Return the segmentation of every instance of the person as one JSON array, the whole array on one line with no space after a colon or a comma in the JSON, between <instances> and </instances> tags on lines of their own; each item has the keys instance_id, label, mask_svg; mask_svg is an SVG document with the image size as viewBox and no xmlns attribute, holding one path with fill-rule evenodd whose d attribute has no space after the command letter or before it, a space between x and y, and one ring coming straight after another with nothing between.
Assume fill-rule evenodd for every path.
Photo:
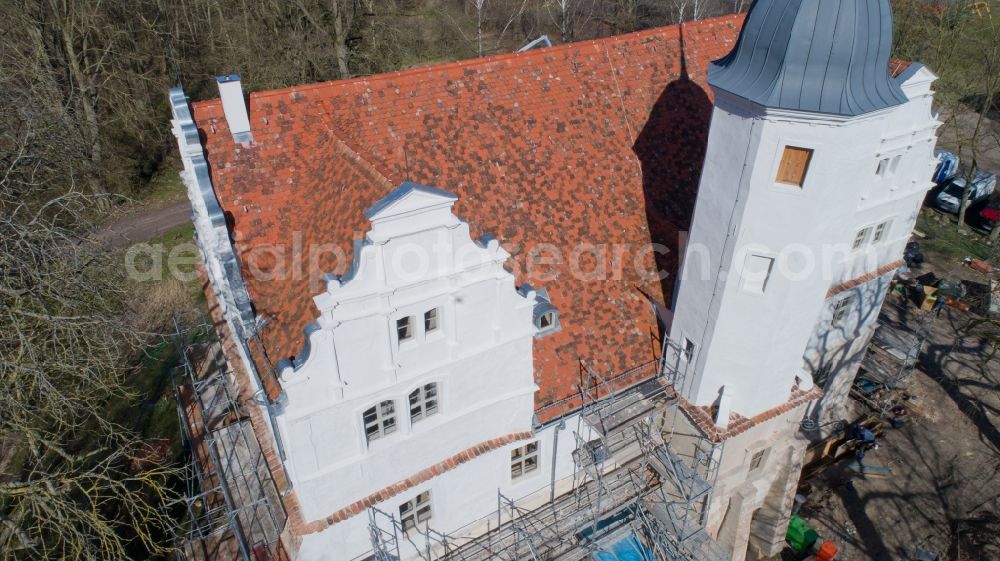
<instances>
[{"instance_id":1,"label":"person","mask_svg":"<svg viewBox=\"0 0 1000 561\"><path fill-rule=\"evenodd\" d=\"M848 442L859 441L855 448L855 459L860 466L863 466L863 460L868 450L873 449L877 449L876 439L874 434L871 430L860 425L855 424L848 427L846 434Z\"/></svg>"},{"instance_id":2,"label":"person","mask_svg":"<svg viewBox=\"0 0 1000 561\"><path fill-rule=\"evenodd\" d=\"M942 296L938 296L935 301L933 307L933 311L935 312L935 316L939 317L942 309L944 308L946 303L946 299Z\"/></svg>"},{"instance_id":3,"label":"person","mask_svg":"<svg viewBox=\"0 0 1000 561\"><path fill-rule=\"evenodd\" d=\"M870 440L864 440L858 444L855 450L855 458L859 466L864 467L863 460L868 450L878 449L879 445L874 441L874 437Z\"/></svg>"},{"instance_id":4,"label":"person","mask_svg":"<svg viewBox=\"0 0 1000 561\"><path fill-rule=\"evenodd\" d=\"M875 434L869 429L857 424L854 424L849 426L846 432L847 441L858 440L864 442L875 442Z\"/></svg>"}]
</instances>

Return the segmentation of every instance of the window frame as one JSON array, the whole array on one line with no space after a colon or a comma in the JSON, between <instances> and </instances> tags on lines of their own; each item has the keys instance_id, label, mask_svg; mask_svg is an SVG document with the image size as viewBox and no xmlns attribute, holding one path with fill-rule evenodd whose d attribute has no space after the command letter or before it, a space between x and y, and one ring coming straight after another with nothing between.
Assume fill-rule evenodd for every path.
<instances>
[{"instance_id":1,"label":"window frame","mask_svg":"<svg viewBox=\"0 0 1000 561\"><path fill-rule=\"evenodd\" d=\"M555 311L547 311L540 315L538 328L541 330L545 330L549 329L553 327L555 323Z\"/></svg>"},{"instance_id":2,"label":"window frame","mask_svg":"<svg viewBox=\"0 0 1000 561\"><path fill-rule=\"evenodd\" d=\"M841 326L846 318L849 316L850 312L849 308L855 296L849 295L839 300L834 304L832 312L831 323L832 326Z\"/></svg>"},{"instance_id":3,"label":"window frame","mask_svg":"<svg viewBox=\"0 0 1000 561\"><path fill-rule=\"evenodd\" d=\"M413 316L407 315L408 316L403 316L396 319L396 334L398 343L403 343L414 340L415 334ZM404 338L403 333L405 329L406 335Z\"/></svg>"},{"instance_id":4,"label":"window frame","mask_svg":"<svg viewBox=\"0 0 1000 561\"><path fill-rule=\"evenodd\" d=\"M815 371L813 375L814 384L821 387L825 387L833 371L833 362L823 362Z\"/></svg>"},{"instance_id":5,"label":"window frame","mask_svg":"<svg viewBox=\"0 0 1000 561\"><path fill-rule=\"evenodd\" d=\"M425 420L440 412L440 392L438 382L430 382L422 385L415 388L407 394L407 400L408 410L411 426L417 423ZM414 413L415 405L419 409L419 413ZM428 396L429 391L434 393ZM430 412L427 411L432 408Z\"/></svg>"},{"instance_id":6,"label":"window frame","mask_svg":"<svg viewBox=\"0 0 1000 561\"><path fill-rule=\"evenodd\" d=\"M857 231L852 242L852 251L857 251L865 247L869 243L873 229L873 226L865 226Z\"/></svg>"},{"instance_id":7,"label":"window frame","mask_svg":"<svg viewBox=\"0 0 1000 561\"><path fill-rule=\"evenodd\" d=\"M890 227L891 220L886 220L874 226L871 236L871 243L876 244L885 240Z\"/></svg>"},{"instance_id":8,"label":"window frame","mask_svg":"<svg viewBox=\"0 0 1000 561\"><path fill-rule=\"evenodd\" d=\"M440 330L441 324L441 311L440 307L434 307L424 312L423 317L424 334L434 333Z\"/></svg>"},{"instance_id":9,"label":"window frame","mask_svg":"<svg viewBox=\"0 0 1000 561\"><path fill-rule=\"evenodd\" d=\"M764 448L754 452L750 458L748 471L753 472L761 468L764 464L767 456L768 448Z\"/></svg>"},{"instance_id":10,"label":"window frame","mask_svg":"<svg viewBox=\"0 0 1000 561\"><path fill-rule=\"evenodd\" d=\"M686 336L682 339L684 340L684 345L682 348L682 355L684 359L688 362L692 362L694 357L696 353L697 347L696 343Z\"/></svg>"},{"instance_id":11,"label":"window frame","mask_svg":"<svg viewBox=\"0 0 1000 561\"><path fill-rule=\"evenodd\" d=\"M884 178L888 176L891 165L891 158L887 157L884 157L879 159L877 163L876 174L879 178Z\"/></svg>"},{"instance_id":12,"label":"window frame","mask_svg":"<svg viewBox=\"0 0 1000 561\"><path fill-rule=\"evenodd\" d=\"M521 446L512 448L510 454L510 471L511 481L522 479L536 473L540 472L540 464L541 456L539 439ZM529 468L529 461L531 464Z\"/></svg>"},{"instance_id":13,"label":"window frame","mask_svg":"<svg viewBox=\"0 0 1000 561\"><path fill-rule=\"evenodd\" d=\"M399 430L395 400L391 399L384 399L363 410L361 414L362 418L362 426L366 441L369 445L374 441L385 438ZM368 420L370 412L375 416L371 421ZM389 411L384 410L388 404Z\"/></svg>"},{"instance_id":14,"label":"window frame","mask_svg":"<svg viewBox=\"0 0 1000 561\"><path fill-rule=\"evenodd\" d=\"M413 529L417 529L421 523L425 523L433 518L433 512L431 496L431 492L429 489L415 495L413 498L399 505L398 509L400 520L400 525L404 534ZM426 515L422 515L422 510Z\"/></svg>"}]
</instances>

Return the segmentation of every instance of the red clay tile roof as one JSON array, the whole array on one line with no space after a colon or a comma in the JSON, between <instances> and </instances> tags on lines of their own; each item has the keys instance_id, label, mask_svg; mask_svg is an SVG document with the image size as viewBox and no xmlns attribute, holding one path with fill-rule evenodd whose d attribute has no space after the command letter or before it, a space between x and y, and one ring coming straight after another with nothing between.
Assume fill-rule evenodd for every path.
<instances>
[{"instance_id":1,"label":"red clay tile roof","mask_svg":"<svg viewBox=\"0 0 1000 561\"><path fill-rule=\"evenodd\" d=\"M711 111L711 95L704 81L708 62L727 54L737 37L742 16L728 16L604 39L367 77L250 94L249 107L254 143L246 147L233 144L218 99L193 104L193 113L203 136L213 182L241 255L271 243L293 248L284 260L302 273L291 279L266 279L250 270L273 271L279 264L273 254L243 265L256 311L272 319L261 335L272 361L301 353L304 327L317 316L311 299L322 287L309 281L324 271L347 272L352 240L362 237L368 225L361 212L405 179L453 191L460 197L454 211L470 224L474 237L492 233L514 257L518 281L547 287L561 318L562 331L535 341L536 406L571 396L587 368L609 377L650 361L659 351L659 331L649 298L669 304L673 275L661 282L641 275L631 263L653 270L650 242L659 242L675 250L657 257L657 267L676 271L677 233L688 227L700 174ZM598 263L592 252L573 251L581 244L625 244L628 251L619 257L609 246L604 262L609 280L578 279L569 274L569 258L575 256L586 272ZM562 251L564 262L544 269L559 276L531 275L525 263L529 248L548 243ZM306 250L319 244L337 244L349 258L337 261L331 252L311 263ZM545 417L558 416L557 408L548 408Z\"/></svg>"},{"instance_id":2,"label":"red clay tile roof","mask_svg":"<svg viewBox=\"0 0 1000 561\"><path fill-rule=\"evenodd\" d=\"M892 58L889 62L889 73L892 78L896 78L909 68L913 62Z\"/></svg>"}]
</instances>

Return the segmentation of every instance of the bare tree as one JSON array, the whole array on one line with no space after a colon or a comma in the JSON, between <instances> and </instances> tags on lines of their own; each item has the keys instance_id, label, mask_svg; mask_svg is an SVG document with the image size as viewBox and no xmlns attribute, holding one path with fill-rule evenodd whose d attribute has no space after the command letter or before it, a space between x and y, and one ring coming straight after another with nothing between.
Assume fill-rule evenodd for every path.
<instances>
[{"instance_id":1,"label":"bare tree","mask_svg":"<svg viewBox=\"0 0 1000 561\"><path fill-rule=\"evenodd\" d=\"M130 294L112 256L85 239L100 196L77 189L79 138L65 127L68 120L62 108L28 103L20 82L11 80L0 93L0 106L8 108L0 132L0 385L0 514L0 560L71 559L90 560L123 559L167 550L163 536L170 522L159 506L171 496L168 484L172 469L149 464L147 450L134 433L117 423L113 411L134 397L126 390L130 364L135 364L144 326L128 322Z\"/></svg>"},{"instance_id":2,"label":"bare tree","mask_svg":"<svg viewBox=\"0 0 1000 561\"><path fill-rule=\"evenodd\" d=\"M544 3L544 7L553 23L557 27L562 41L567 42L574 41L580 29L586 26L589 20L594 16L595 0L550 0Z\"/></svg>"},{"instance_id":3,"label":"bare tree","mask_svg":"<svg viewBox=\"0 0 1000 561\"><path fill-rule=\"evenodd\" d=\"M897 25L896 56L906 60L926 61L939 77L936 98L946 119L942 131L942 144L955 152L970 165L965 166L966 189L960 204L958 229L964 231L973 178L986 150L1000 148L1000 141L988 130L988 114L995 108L1000 92L1000 28L988 10L979 9L973 4L949 4L924 0L913 0L895 4L895 20Z\"/></svg>"}]
</instances>

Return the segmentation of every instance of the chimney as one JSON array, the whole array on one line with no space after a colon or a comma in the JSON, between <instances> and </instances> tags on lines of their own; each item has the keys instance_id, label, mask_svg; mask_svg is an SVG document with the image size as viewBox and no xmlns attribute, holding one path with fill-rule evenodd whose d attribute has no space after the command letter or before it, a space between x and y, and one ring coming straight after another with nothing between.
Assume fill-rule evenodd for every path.
<instances>
[{"instance_id":1,"label":"chimney","mask_svg":"<svg viewBox=\"0 0 1000 561\"><path fill-rule=\"evenodd\" d=\"M241 144L252 142L247 103L243 93L239 76L234 74L217 77L218 86L225 116L234 141Z\"/></svg>"}]
</instances>

